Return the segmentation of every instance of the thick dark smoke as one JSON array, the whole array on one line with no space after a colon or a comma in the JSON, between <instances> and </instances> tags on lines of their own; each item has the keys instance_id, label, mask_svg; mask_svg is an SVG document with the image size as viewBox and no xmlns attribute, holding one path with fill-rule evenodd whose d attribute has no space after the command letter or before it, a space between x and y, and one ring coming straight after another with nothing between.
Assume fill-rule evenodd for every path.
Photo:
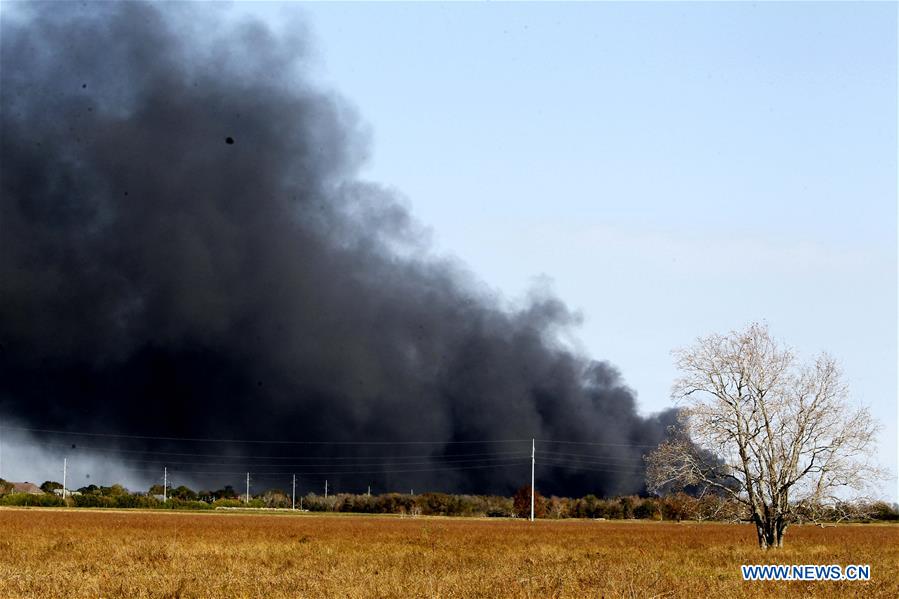
<instances>
[{"instance_id":1,"label":"thick dark smoke","mask_svg":"<svg viewBox=\"0 0 899 599\"><path fill-rule=\"evenodd\" d=\"M433 446L220 444L113 438L78 438L78 443L136 451L125 455L163 462L150 451L220 454L240 465L260 455L342 457L375 464L374 469L395 470L383 456L428 455L422 471L457 464L451 454L530 451L530 443L463 444L454 442L536 438L599 443L592 446L541 444L542 450L598 456L596 461L575 466L576 457L546 459L537 474L545 493L626 493L643 489L641 455L662 438L673 414L646 419L637 415L634 396L612 366L577 355L557 341L559 332L576 320L558 299L539 293L522 309L510 310L451 261L431 257L418 225L388 191L359 180L356 173L366 151L364 130L343 100L312 87L304 77L303 39L280 39L257 22L231 26L208 11L127 2L114 4L51 3L26 6L3 18L2 43L2 203L0 237L0 412L36 428L174 437L312 441L438 441ZM517 466L428 472L329 475L333 488L357 490L372 482L380 489L506 492L528 482L527 457ZM182 470L208 471L208 454ZM237 482L241 477L216 475L207 486Z\"/></svg>"}]
</instances>

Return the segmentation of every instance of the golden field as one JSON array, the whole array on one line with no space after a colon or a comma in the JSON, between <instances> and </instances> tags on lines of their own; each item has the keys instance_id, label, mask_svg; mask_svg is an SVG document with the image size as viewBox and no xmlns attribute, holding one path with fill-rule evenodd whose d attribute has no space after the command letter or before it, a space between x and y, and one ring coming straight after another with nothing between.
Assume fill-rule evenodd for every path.
<instances>
[{"instance_id":1,"label":"golden field","mask_svg":"<svg viewBox=\"0 0 899 599\"><path fill-rule=\"evenodd\" d=\"M805 526L788 529L785 549L765 553L756 548L753 528L745 525L618 521L525 521L484 519L335 516L303 514L191 513L0 508L0 597L678 597L899 597L899 527L884 525ZM743 582L739 567L743 564L871 564L871 582Z\"/></svg>"}]
</instances>

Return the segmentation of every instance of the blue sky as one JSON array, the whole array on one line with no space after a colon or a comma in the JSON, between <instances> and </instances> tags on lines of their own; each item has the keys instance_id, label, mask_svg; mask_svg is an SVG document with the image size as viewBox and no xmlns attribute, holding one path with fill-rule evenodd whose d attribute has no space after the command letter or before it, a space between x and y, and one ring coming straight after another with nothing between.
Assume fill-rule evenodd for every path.
<instances>
[{"instance_id":1,"label":"blue sky","mask_svg":"<svg viewBox=\"0 0 899 599\"><path fill-rule=\"evenodd\" d=\"M669 351L707 333L728 331L754 320L767 320L773 333L806 357L825 349L840 359L855 399L870 406L882 424L879 461L897 473L897 6L891 3L371 4L249 4L236 5L235 13L253 13L280 29L297 29L302 21L312 37L310 63L316 79L354 104L371 135L370 155L361 175L396 190L431 231L435 253L457 256L475 275L512 303L534 286L547 285L585 319L574 340L586 353L617 365L646 413L670 406L669 389L675 373ZM887 492L899 499L894 483Z\"/></svg>"}]
</instances>

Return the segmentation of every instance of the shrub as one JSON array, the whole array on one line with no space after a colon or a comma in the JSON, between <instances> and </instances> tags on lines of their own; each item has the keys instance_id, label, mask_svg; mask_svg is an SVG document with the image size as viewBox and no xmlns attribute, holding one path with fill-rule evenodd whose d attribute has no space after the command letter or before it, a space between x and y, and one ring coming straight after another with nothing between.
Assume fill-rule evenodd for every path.
<instances>
[{"instance_id":1,"label":"shrub","mask_svg":"<svg viewBox=\"0 0 899 599\"><path fill-rule=\"evenodd\" d=\"M883 501L875 501L867 510L871 519L885 521L895 521L899 520L899 507L895 504L891 505Z\"/></svg>"},{"instance_id":2,"label":"shrub","mask_svg":"<svg viewBox=\"0 0 899 599\"><path fill-rule=\"evenodd\" d=\"M522 518L529 518L531 507L531 486L527 485L520 488L516 493L513 499L513 511L516 516ZM536 518L543 518L546 514L546 500L536 490L534 493L534 514Z\"/></svg>"},{"instance_id":3,"label":"shrub","mask_svg":"<svg viewBox=\"0 0 899 599\"><path fill-rule=\"evenodd\" d=\"M46 481L40 485L41 490L49 494L53 494L54 490L63 488L63 485L57 482L53 481Z\"/></svg>"},{"instance_id":4,"label":"shrub","mask_svg":"<svg viewBox=\"0 0 899 599\"><path fill-rule=\"evenodd\" d=\"M62 498L55 495L51 495L47 494L37 495L25 493L10 493L0 498L0 505L13 506L30 506L51 507L64 506L65 504Z\"/></svg>"}]
</instances>

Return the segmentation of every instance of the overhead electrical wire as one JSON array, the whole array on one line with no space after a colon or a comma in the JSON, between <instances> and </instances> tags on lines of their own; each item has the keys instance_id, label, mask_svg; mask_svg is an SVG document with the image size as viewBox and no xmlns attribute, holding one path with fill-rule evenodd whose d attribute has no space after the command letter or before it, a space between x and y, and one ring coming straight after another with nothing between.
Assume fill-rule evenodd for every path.
<instances>
[{"instance_id":1,"label":"overhead electrical wire","mask_svg":"<svg viewBox=\"0 0 899 599\"><path fill-rule=\"evenodd\" d=\"M13 430L51 434L81 436L146 440L192 442L242 444L295 445L357 445L361 446L370 445L434 445L457 444L484 444L523 443L531 441L531 439L513 439L472 441L468 440L445 440L433 441L415 440L393 441L357 441L335 440L330 441L296 440L224 439L137 435L44 429L37 428L1 426L1 430Z\"/></svg>"},{"instance_id":2,"label":"overhead electrical wire","mask_svg":"<svg viewBox=\"0 0 899 599\"><path fill-rule=\"evenodd\" d=\"M373 475L438 472L530 466L531 448L506 451L446 452L447 446L462 448L489 445L530 444L532 439L404 441L328 441L237 439L136 435L23 427L0 426L0 430L52 436L52 440L30 439L22 445L78 450L96 459L107 459L127 463L118 470L129 472L158 473L158 468L131 467L126 464L156 464L167 467L172 475L208 477L242 476L248 473L253 477L270 480L294 475L308 479L322 479L329 476L368 474ZM564 468L582 472L637 474L644 466L642 457L569 452L558 446L576 446L600 450L604 447L649 448L655 445L536 439L540 446L534 453L537 467ZM316 450L304 455L241 455L240 449L233 455L211 453L87 445L59 442L61 437L74 437L101 439L156 441L171 443L203 443L299 446L340 449L340 455L323 455ZM345 455L350 447L359 447L393 449L392 453L371 455ZM435 453L402 454L397 449L411 446L435 446ZM211 458L203 461L180 460L176 458ZM71 469L79 469L75 461Z\"/></svg>"},{"instance_id":3,"label":"overhead electrical wire","mask_svg":"<svg viewBox=\"0 0 899 599\"><path fill-rule=\"evenodd\" d=\"M174 452L138 449L122 449L118 448L78 445L74 447L67 443L57 443L29 441L22 445L27 445L45 447L56 447L68 449L87 450L91 452L106 453L129 453L145 455L158 455L184 457L210 457L222 459L230 456L223 456L221 452L217 453ZM515 455L526 452L522 450L503 452L452 453L446 454L384 455L372 456L371 459L438 458L453 457L508 455ZM234 455L234 459L266 459L279 460L328 459L339 460L368 459L351 456L292 455L284 456L264 455L266 456Z\"/></svg>"},{"instance_id":4,"label":"overhead electrical wire","mask_svg":"<svg viewBox=\"0 0 899 599\"><path fill-rule=\"evenodd\" d=\"M252 471L248 472L253 476L267 475L272 476L317 476L344 474L380 474L449 471L478 469L529 465L530 461L520 461L512 463L467 466L412 469L380 470L356 470L321 472L304 472L296 471L274 472L267 472L257 473ZM249 473L245 470L237 471L204 471L184 470L172 468L168 471L175 474L220 475L244 475ZM145 472L158 473L158 469L121 468L122 471L137 472Z\"/></svg>"},{"instance_id":5,"label":"overhead electrical wire","mask_svg":"<svg viewBox=\"0 0 899 599\"><path fill-rule=\"evenodd\" d=\"M602 461L627 464L628 463L643 463L642 457L624 457L580 454L572 454L549 452L538 450L536 453L538 457L551 457L561 459L569 459L573 461Z\"/></svg>"},{"instance_id":6,"label":"overhead electrical wire","mask_svg":"<svg viewBox=\"0 0 899 599\"><path fill-rule=\"evenodd\" d=\"M311 468L323 468L361 466L405 466L428 465L436 463L470 463L504 461L502 460L529 458L525 453L511 456L490 458L482 458L451 460L436 460L413 462L401 462L397 463L385 462L330 463L308 464L244 464L232 462L197 462L148 460L128 458L119 458L118 461L127 462L147 463L158 464L162 466L213 466L231 467L244 466L251 469L266 468L284 468L288 467Z\"/></svg>"},{"instance_id":7,"label":"overhead electrical wire","mask_svg":"<svg viewBox=\"0 0 899 599\"><path fill-rule=\"evenodd\" d=\"M538 439L540 438L534 440L539 443L556 444L565 444L578 445L599 446L622 447L635 447L654 448L658 445L647 444L627 443L588 442L584 441L551 440L549 439Z\"/></svg>"}]
</instances>

